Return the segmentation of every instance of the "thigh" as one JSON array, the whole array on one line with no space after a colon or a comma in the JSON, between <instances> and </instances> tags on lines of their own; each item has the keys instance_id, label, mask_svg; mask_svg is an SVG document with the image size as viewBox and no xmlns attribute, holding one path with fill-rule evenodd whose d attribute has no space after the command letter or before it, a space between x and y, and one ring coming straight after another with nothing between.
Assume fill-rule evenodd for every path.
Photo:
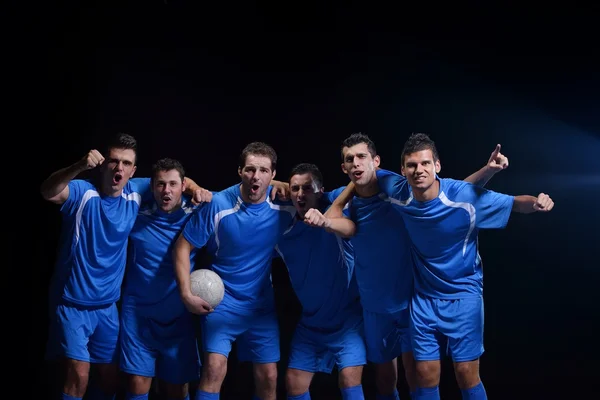
<instances>
[{"instance_id":1,"label":"thigh","mask_svg":"<svg viewBox=\"0 0 600 400\"><path fill-rule=\"evenodd\" d=\"M368 360L374 363L384 363L393 360L402 354L404 346L406 348L406 338L408 334L408 323L407 310L392 314L384 314L374 313L364 310L364 327L367 356Z\"/></svg>"},{"instance_id":2,"label":"thigh","mask_svg":"<svg viewBox=\"0 0 600 400\"><path fill-rule=\"evenodd\" d=\"M273 310L262 314L249 316L245 318L247 329L239 338L238 347L238 357L240 361L249 361L260 364L271 363L275 363L279 361L280 357L280 346L279 327L276 312Z\"/></svg>"},{"instance_id":3,"label":"thigh","mask_svg":"<svg viewBox=\"0 0 600 400\"><path fill-rule=\"evenodd\" d=\"M410 337L412 350L416 361L431 361L440 360L442 355L441 350L443 347L444 339L438 329L438 319L435 302L436 300L416 294L413 296L410 313Z\"/></svg>"},{"instance_id":4,"label":"thigh","mask_svg":"<svg viewBox=\"0 0 600 400\"><path fill-rule=\"evenodd\" d=\"M438 307L440 330L447 338L448 342L448 351L454 362L463 362L476 360L483 354L484 350L483 340L484 330L484 306L482 297L468 298L441 302Z\"/></svg>"},{"instance_id":5,"label":"thigh","mask_svg":"<svg viewBox=\"0 0 600 400\"><path fill-rule=\"evenodd\" d=\"M323 344L323 340L315 333L305 326L298 324L291 341L288 368L303 371L314 373L319 372L331 373L335 361L333 356Z\"/></svg>"},{"instance_id":6,"label":"thigh","mask_svg":"<svg viewBox=\"0 0 600 400\"><path fill-rule=\"evenodd\" d=\"M118 362L119 354L118 348L119 328L119 317L116 304L113 304L105 308L97 309L88 312L94 315L94 319L97 321L96 328L90 338L88 346L91 362L102 364Z\"/></svg>"},{"instance_id":7,"label":"thigh","mask_svg":"<svg viewBox=\"0 0 600 400\"><path fill-rule=\"evenodd\" d=\"M155 377L156 352L153 346L153 341L149 333L148 320L137 313L135 307L124 306L121 310L120 319L119 350L120 356L119 363L121 371L134 375L149 377Z\"/></svg>"},{"instance_id":8,"label":"thigh","mask_svg":"<svg viewBox=\"0 0 600 400\"><path fill-rule=\"evenodd\" d=\"M232 348L232 344L247 328L247 323L246 318L239 313L229 308L223 303L208 315L201 317L201 327L202 351L205 353L214 353L222 355L227 358Z\"/></svg>"},{"instance_id":9,"label":"thigh","mask_svg":"<svg viewBox=\"0 0 600 400\"><path fill-rule=\"evenodd\" d=\"M168 334L161 336L159 331L155 331L154 338L158 351L157 372L157 377L166 382L177 385L191 382L199 379L201 362L199 357L192 316L186 312L174 321L173 326L169 327Z\"/></svg>"},{"instance_id":10,"label":"thigh","mask_svg":"<svg viewBox=\"0 0 600 400\"><path fill-rule=\"evenodd\" d=\"M87 310L65 305L58 305L52 318L50 324L49 338L47 346L47 351L46 355L48 359L54 359L64 357L79 361L90 362L90 354L88 348L90 337L94 331L95 327L95 320L91 318Z\"/></svg>"}]
</instances>

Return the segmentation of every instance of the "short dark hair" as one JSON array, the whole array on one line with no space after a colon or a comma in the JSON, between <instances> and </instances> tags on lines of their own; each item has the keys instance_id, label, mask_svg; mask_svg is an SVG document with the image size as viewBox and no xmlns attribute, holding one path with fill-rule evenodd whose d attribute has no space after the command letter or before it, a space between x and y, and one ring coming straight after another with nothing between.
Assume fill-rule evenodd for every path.
<instances>
[{"instance_id":1,"label":"short dark hair","mask_svg":"<svg viewBox=\"0 0 600 400\"><path fill-rule=\"evenodd\" d=\"M270 158L271 162L271 170L274 171L276 170L277 159L277 155L274 149L269 145L265 143L261 142L252 142L245 147L242 152L240 156L239 165L240 169L244 167L248 156L251 155L255 155L262 156Z\"/></svg>"},{"instance_id":2,"label":"short dark hair","mask_svg":"<svg viewBox=\"0 0 600 400\"><path fill-rule=\"evenodd\" d=\"M154 181L159 172L166 171L177 170L181 178L182 183L185 177L185 171L181 163L177 160L169 158L162 158L155 163L152 167L152 171L151 180Z\"/></svg>"},{"instance_id":3,"label":"short dark hair","mask_svg":"<svg viewBox=\"0 0 600 400\"><path fill-rule=\"evenodd\" d=\"M402 165L404 165L406 155L425 150L431 150L435 162L439 160L439 155L435 143L427 134L423 133L412 133L410 137L406 141L403 148L401 159L402 161Z\"/></svg>"},{"instance_id":4,"label":"short dark hair","mask_svg":"<svg viewBox=\"0 0 600 400\"><path fill-rule=\"evenodd\" d=\"M300 163L295 166L291 171L289 178L290 179L295 175L299 175L303 174L310 173L314 181L317 185L319 189L323 187L323 177L321 172L318 167L314 164L308 163Z\"/></svg>"},{"instance_id":5,"label":"short dark hair","mask_svg":"<svg viewBox=\"0 0 600 400\"><path fill-rule=\"evenodd\" d=\"M344 158L343 149L346 147L350 147L354 146L358 144L365 143L367 146L368 150L372 157L375 157L377 154L376 147L373 141L369 137L368 135L367 135L360 132L352 134L343 141L341 147L342 161Z\"/></svg>"},{"instance_id":6,"label":"short dark hair","mask_svg":"<svg viewBox=\"0 0 600 400\"><path fill-rule=\"evenodd\" d=\"M132 136L128 134L124 133L119 133L113 137L108 143L107 149L110 151L112 149L129 149L134 151L135 155L135 164L137 161L137 143L136 139Z\"/></svg>"}]
</instances>

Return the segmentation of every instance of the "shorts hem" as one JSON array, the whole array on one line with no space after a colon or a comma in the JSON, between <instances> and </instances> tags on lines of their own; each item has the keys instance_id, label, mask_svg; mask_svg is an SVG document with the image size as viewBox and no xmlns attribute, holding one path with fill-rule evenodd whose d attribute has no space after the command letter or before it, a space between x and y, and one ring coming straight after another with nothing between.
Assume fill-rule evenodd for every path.
<instances>
[{"instance_id":1,"label":"shorts hem","mask_svg":"<svg viewBox=\"0 0 600 400\"><path fill-rule=\"evenodd\" d=\"M129 368L124 368L120 367L120 371L130 375L145 377L150 378L154 378L156 375L153 373L149 373L142 371Z\"/></svg>"},{"instance_id":2,"label":"shorts hem","mask_svg":"<svg viewBox=\"0 0 600 400\"><path fill-rule=\"evenodd\" d=\"M203 352L206 354L210 354L211 353L222 355L228 359L229 357L229 353L224 353L226 352L220 351L207 349Z\"/></svg>"},{"instance_id":3,"label":"shorts hem","mask_svg":"<svg viewBox=\"0 0 600 400\"><path fill-rule=\"evenodd\" d=\"M276 357L278 358L262 359L242 359L239 361L248 361L257 364L264 364L277 363L280 361L280 357Z\"/></svg>"},{"instance_id":4,"label":"shorts hem","mask_svg":"<svg viewBox=\"0 0 600 400\"><path fill-rule=\"evenodd\" d=\"M338 365L337 367L340 371L346 368L357 367L361 366L365 366L367 363L366 359L364 362L355 362L342 365L344 366Z\"/></svg>"},{"instance_id":5,"label":"shorts hem","mask_svg":"<svg viewBox=\"0 0 600 400\"><path fill-rule=\"evenodd\" d=\"M467 356L457 357L452 357L452 361L455 362L467 362L476 360L480 358L483 354L483 352L479 353L476 353L477 355L470 356L466 357Z\"/></svg>"},{"instance_id":6,"label":"shorts hem","mask_svg":"<svg viewBox=\"0 0 600 400\"><path fill-rule=\"evenodd\" d=\"M441 359L439 355L433 355L421 356L413 353L415 361L440 361Z\"/></svg>"},{"instance_id":7,"label":"shorts hem","mask_svg":"<svg viewBox=\"0 0 600 400\"><path fill-rule=\"evenodd\" d=\"M323 372L316 368L309 368L301 366L298 366L292 365L291 364L287 366L287 369L293 369L308 372L312 373Z\"/></svg>"}]
</instances>

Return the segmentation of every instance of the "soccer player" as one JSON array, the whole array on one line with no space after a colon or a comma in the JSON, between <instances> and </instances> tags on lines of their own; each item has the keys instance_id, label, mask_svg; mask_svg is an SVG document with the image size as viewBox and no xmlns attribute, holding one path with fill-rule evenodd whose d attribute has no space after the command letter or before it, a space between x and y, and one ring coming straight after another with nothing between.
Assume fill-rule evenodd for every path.
<instances>
[{"instance_id":1,"label":"soccer player","mask_svg":"<svg viewBox=\"0 0 600 400\"><path fill-rule=\"evenodd\" d=\"M41 192L45 199L61 206L63 218L60 249L50 289L50 328L47 354L49 358L63 357L65 361L65 376L62 399L67 400L81 399L87 391L90 363L97 364L100 382L98 397L112 398L116 390L118 369L116 361L118 356L117 347L119 324L116 302L119 298L126 258L127 239L138 213L142 193L147 190L142 183L131 180L136 170L136 140L128 134L119 134L109 145L105 157L97 150L92 150L78 162L55 172L42 183ZM100 172L95 182L75 178L81 173L98 167Z\"/></svg>"},{"instance_id":2,"label":"soccer player","mask_svg":"<svg viewBox=\"0 0 600 400\"><path fill-rule=\"evenodd\" d=\"M388 193L398 205L413 243L415 266L415 292L411 308L411 337L416 364L419 390L416 399L425 400L439 400L440 361L442 350L447 348L454 363L455 375L464 399L479 400L488 398L479 375L479 360L484 351L483 340L484 315L482 262L478 252L477 237L480 229L504 229L512 212L524 213L549 212L554 206L552 199L543 192L536 197L527 195L511 196L487 190L467 182L438 177L441 167L439 156L434 142L425 134L419 133L411 136L405 144L402 154L402 174L407 178L393 187Z\"/></svg>"},{"instance_id":3,"label":"soccer player","mask_svg":"<svg viewBox=\"0 0 600 400\"><path fill-rule=\"evenodd\" d=\"M342 237L327 230L344 230L334 226L340 219L330 220L323 216L326 207L332 200L324 201L323 177L317 166L310 164L299 164L292 169L289 183L290 195L297 212L296 217L275 248L287 266L292 286L302 306L302 314L291 343L290 357L286 375L288 399L305 400L310 399L309 387L315 372L331 373L335 364L339 372L339 385L343 399L352 400L364 399L361 382L363 366L367 361L363 335L362 310L354 277L354 255L349 241L343 237L352 235L353 231L344 232ZM341 190L326 195L335 198ZM304 223L305 219L312 225L316 227Z\"/></svg>"},{"instance_id":4,"label":"soccer player","mask_svg":"<svg viewBox=\"0 0 600 400\"><path fill-rule=\"evenodd\" d=\"M350 205L351 218L356 224L356 234L351 239L355 253L355 270L364 312L365 334L368 360L375 364L377 395L378 400L399 399L397 388L397 358L401 355L408 385L413 398L417 387L415 367L409 334L409 323L410 317L408 308L413 292L413 270L409 238L400 215L380 188L393 183L377 178L380 161L374 142L366 135L356 132L342 142L342 169L350 178L351 184L334 202L326 216L341 217L341 208L350 198L345 195L355 191L355 196ZM486 166L466 179L484 185L498 169L491 166L498 164L507 165L506 159L499 152L492 155Z\"/></svg>"},{"instance_id":5,"label":"soccer player","mask_svg":"<svg viewBox=\"0 0 600 400\"><path fill-rule=\"evenodd\" d=\"M126 400L147 400L153 376L165 382L167 399L188 399L188 383L199 379L200 365L192 316L183 304L177 290L171 252L174 243L195 208L190 198L184 195L187 188L184 169L179 161L164 157L153 165L150 185L154 199L142 205L130 235L127 272L125 278L120 316L121 320L120 345L120 369L127 374L127 389ZM194 267L195 251L190 254L190 268Z\"/></svg>"},{"instance_id":6,"label":"soccer player","mask_svg":"<svg viewBox=\"0 0 600 400\"><path fill-rule=\"evenodd\" d=\"M275 246L295 215L295 207L275 205L269 196L272 189L270 185L276 173L277 155L271 146L260 142L255 142L246 146L241 154L238 172L242 182L214 195L211 202L195 212L176 242L174 253L175 272L181 298L189 311L201 315L203 351L205 355L199 387L196 400L218 399L221 386L226 374L227 360L233 341L238 340L238 353L240 361L253 361L256 397L263 400L274 400L276 395L277 363L280 357L278 324L274 304L274 296L270 278L271 262ZM219 274L225 284L225 295L220 305L212 310L206 302L191 293L190 284L190 254L193 249L205 247L213 257L212 270Z\"/></svg>"}]
</instances>

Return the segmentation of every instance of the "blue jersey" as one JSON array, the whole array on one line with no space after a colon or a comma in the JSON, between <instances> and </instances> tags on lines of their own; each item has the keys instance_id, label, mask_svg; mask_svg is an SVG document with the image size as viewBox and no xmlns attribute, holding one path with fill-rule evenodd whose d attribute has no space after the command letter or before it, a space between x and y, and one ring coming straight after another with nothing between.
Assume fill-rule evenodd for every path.
<instances>
[{"instance_id":1,"label":"blue jersey","mask_svg":"<svg viewBox=\"0 0 600 400\"><path fill-rule=\"evenodd\" d=\"M174 244L185 225L191 217L195 206L184 196L181 208L171 213L166 213L160 209L154 200L143 204L130 235L130 245L128 253L128 265L123 290L123 302L140 306L147 307L156 318L164 317L171 320L185 311L185 307L181 301L175 279L172 250ZM191 253L191 266L193 270L196 256L196 248Z\"/></svg>"},{"instance_id":2,"label":"blue jersey","mask_svg":"<svg viewBox=\"0 0 600 400\"><path fill-rule=\"evenodd\" d=\"M111 304L119 299L126 261L128 237L133 226L143 197L150 195L150 180L146 178L131 179L125 186L121 196L111 197L101 194L92 183L86 180L73 180L68 184L69 196L61 208L63 217L59 251L51 291L51 306L61 300L84 306L97 306Z\"/></svg>"},{"instance_id":3,"label":"blue jersey","mask_svg":"<svg viewBox=\"0 0 600 400\"><path fill-rule=\"evenodd\" d=\"M355 236L351 239L355 253L355 271L363 308L373 313L394 313L408 307L413 291L413 266L411 254L410 241L401 216L393 207L396 207L384 193L380 193L371 197L363 198L356 196L351 200L350 206L351 216L356 225L357 229ZM404 180L403 176L395 175L393 179L381 179L378 171L378 178L380 189L384 190L387 185L392 186L398 181Z\"/></svg>"},{"instance_id":4,"label":"blue jersey","mask_svg":"<svg viewBox=\"0 0 600 400\"><path fill-rule=\"evenodd\" d=\"M302 306L302 322L305 326L328 331L334 331L340 328L348 318L350 314L361 314L361 308L358 299L358 290L353 272L354 266L354 254L350 241L342 238L321 228L311 227L296 218L293 223L280 240L276 249L286 264L292 286ZM337 191L334 195L336 198L340 191ZM326 207L322 207L323 213Z\"/></svg>"},{"instance_id":5,"label":"blue jersey","mask_svg":"<svg viewBox=\"0 0 600 400\"><path fill-rule=\"evenodd\" d=\"M440 180L440 189L438 197L426 202L419 202L412 197L410 186L398 187L390 194L399 200L401 212L412 240L416 270L415 275L415 288L417 292L430 297L446 299L456 299L481 296L483 291L483 270L477 247L477 238L479 229L498 229L506 226L513 206L514 197L485 189L467 182L444 178Z\"/></svg>"},{"instance_id":6,"label":"blue jersey","mask_svg":"<svg viewBox=\"0 0 600 400\"><path fill-rule=\"evenodd\" d=\"M195 212L183 231L183 235L195 248L207 247L208 252L212 255L212 268L223 280L225 288L225 296L223 303L242 310L257 310L273 307L273 291L270 277L272 256L275 247L284 231L288 228L296 212L293 206L274 204L269 197L272 187L268 188L266 201L258 204L247 203L242 200L238 184L213 195L212 201Z\"/></svg>"}]
</instances>

